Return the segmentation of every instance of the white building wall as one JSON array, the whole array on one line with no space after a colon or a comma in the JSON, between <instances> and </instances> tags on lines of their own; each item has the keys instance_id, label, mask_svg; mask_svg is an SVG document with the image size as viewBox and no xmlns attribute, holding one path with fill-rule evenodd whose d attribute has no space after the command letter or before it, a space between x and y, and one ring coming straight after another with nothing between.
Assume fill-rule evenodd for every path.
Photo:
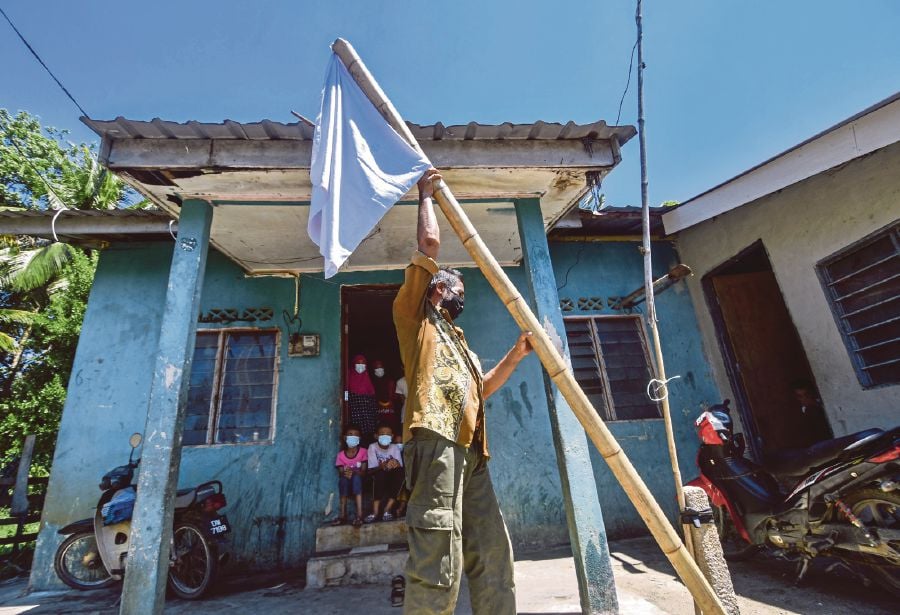
<instances>
[{"instance_id":1,"label":"white building wall","mask_svg":"<svg viewBox=\"0 0 900 615\"><path fill-rule=\"evenodd\" d=\"M712 371L720 390L732 392L712 320L701 285L703 276L760 238L770 257L775 275L806 352L836 437L870 427L888 428L900 423L900 384L864 390L857 377L815 269L817 262L900 218L900 147L898 143L815 176L680 232L678 236L678 249L683 261L692 267L695 275L688 282Z\"/></svg>"}]
</instances>

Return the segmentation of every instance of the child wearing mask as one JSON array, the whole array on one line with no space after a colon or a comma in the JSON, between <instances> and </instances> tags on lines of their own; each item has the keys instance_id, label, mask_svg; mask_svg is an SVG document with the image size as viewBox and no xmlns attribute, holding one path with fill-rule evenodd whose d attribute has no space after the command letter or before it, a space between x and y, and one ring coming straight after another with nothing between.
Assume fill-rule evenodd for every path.
<instances>
[{"instance_id":1,"label":"child wearing mask","mask_svg":"<svg viewBox=\"0 0 900 615\"><path fill-rule=\"evenodd\" d=\"M354 426L348 426L344 431L344 439L341 449L337 455L335 463L339 478L340 516L331 523L335 526L345 524L347 520L347 501L351 495L355 498L356 516L352 524L356 527L362 526L362 479L366 472L368 458L367 449L360 445L360 429Z\"/></svg>"},{"instance_id":2,"label":"child wearing mask","mask_svg":"<svg viewBox=\"0 0 900 615\"><path fill-rule=\"evenodd\" d=\"M396 432L400 423L400 418L395 403L395 382L387 376L383 360L375 360L373 363L373 374L372 381L375 391L375 396L378 407L377 412L377 423L388 425Z\"/></svg>"},{"instance_id":3,"label":"child wearing mask","mask_svg":"<svg viewBox=\"0 0 900 615\"><path fill-rule=\"evenodd\" d=\"M374 489L373 512L365 518L365 523L371 523L377 520L390 521L394 519L392 512L396 499L404 480L404 473L400 448L393 441L393 431L390 425L382 424L376 429L377 441L368 448L368 474L373 475ZM383 499L387 499L384 509L384 515L379 515Z\"/></svg>"}]
</instances>

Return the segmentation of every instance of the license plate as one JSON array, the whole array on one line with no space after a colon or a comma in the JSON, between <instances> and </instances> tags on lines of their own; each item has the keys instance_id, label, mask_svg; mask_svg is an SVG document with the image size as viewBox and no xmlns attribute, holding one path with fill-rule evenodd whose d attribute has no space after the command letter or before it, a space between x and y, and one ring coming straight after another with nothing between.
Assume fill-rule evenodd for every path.
<instances>
[{"instance_id":1,"label":"license plate","mask_svg":"<svg viewBox=\"0 0 900 615\"><path fill-rule=\"evenodd\" d=\"M226 517L222 515L222 517L209 520L209 531L213 536L226 534L230 532L230 528Z\"/></svg>"}]
</instances>

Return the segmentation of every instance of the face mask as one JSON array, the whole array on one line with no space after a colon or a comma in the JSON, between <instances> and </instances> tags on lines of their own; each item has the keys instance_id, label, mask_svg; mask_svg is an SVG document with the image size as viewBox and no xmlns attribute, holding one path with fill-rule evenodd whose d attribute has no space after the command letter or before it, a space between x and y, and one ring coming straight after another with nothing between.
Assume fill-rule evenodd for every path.
<instances>
[{"instance_id":1,"label":"face mask","mask_svg":"<svg viewBox=\"0 0 900 615\"><path fill-rule=\"evenodd\" d=\"M360 441L360 436L346 436L345 439L347 446L351 448L358 446Z\"/></svg>"},{"instance_id":2,"label":"face mask","mask_svg":"<svg viewBox=\"0 0 900 615\"><path fill-rule=\"evenodd\" d=\"M359 374L363 374L366 370L366 364L355 364L355 371Z\"/></svg>"},{"instance_id":3,"label":"face mask","mask_svg":"<svg viewBox=\"0 0 900 615\"><path fill-rule=\"evenodd\" d=\"M404 446L405 445L401 442L402 443L397 443L396 445L400 451L402 451Z\"/></svg>"},{"instance_id":4,"label":"face mask","mask_svg":"<svg viewBox=\"0 0 900 615\"><path fill-rule=\"evenodd\" d=\"M376 368L374 371L375 376L380 378L384 376L385 370L382 368Z\"/></svg>"},{"instance_id":5,"label":"face mask","mask_svg":"<svg viewBox=\"0 0 900 615\"><path fill-rule=\"evenodd\" d=\"M464 300L453 291L449 289L448 290L452 297L442 299L441 305L448 313L451 319L452 320L456 320L463 311L464 307Z\"/></svg>"},{"instance_id":6,"label":"face mask","mask_svg":"<svg viewBox=\"0 0 900 615\"><path fill-rule=\"evenodd\" d=\"M378 444L382 446L382 447L386 447L390 445L393 439L392 435L379 435L378 438Z\"/></svg>"}]
</instances>

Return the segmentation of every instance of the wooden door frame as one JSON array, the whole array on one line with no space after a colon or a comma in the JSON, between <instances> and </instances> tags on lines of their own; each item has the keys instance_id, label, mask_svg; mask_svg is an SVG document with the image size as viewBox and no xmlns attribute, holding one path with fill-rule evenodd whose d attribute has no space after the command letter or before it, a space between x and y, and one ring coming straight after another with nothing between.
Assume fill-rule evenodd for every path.
<instances>
[{"instance_id":1,"label":"wooden door frame","mask_svg":"<svg viewBox=\"0 0 900 615\"><path fill-rule=\"evenodd\" d=\"M734 394L736 407L745 433L745 439L749 447L751 455L758 461L762 460L763 452L758 445L760 430L753 415L747 392L739 372L737 358L732 344L714 285L713 278L721 274L729 268L745 259L754 252L761 250L771 268L771 261L762 240L759 239L707 272L700 280L706 302L712 318L717 339L729 381Z\"/></svg>"},{"instance_id":2,"label":"wooden door frame","mask_svg":"<svg viewBox=\"0 0 900 615\"><path fill-rule=\"evenodd\" d=\"M381 290L398 290L403 284L391 283L373 284L341 284L339 293L340 313L341 358L340 383L341 425L340 423L341 435L349 420L349 405L346 397L347 385L346 379L349 366L348 324L349 308L348 295Z\"/></svg>"}]
</instances>

